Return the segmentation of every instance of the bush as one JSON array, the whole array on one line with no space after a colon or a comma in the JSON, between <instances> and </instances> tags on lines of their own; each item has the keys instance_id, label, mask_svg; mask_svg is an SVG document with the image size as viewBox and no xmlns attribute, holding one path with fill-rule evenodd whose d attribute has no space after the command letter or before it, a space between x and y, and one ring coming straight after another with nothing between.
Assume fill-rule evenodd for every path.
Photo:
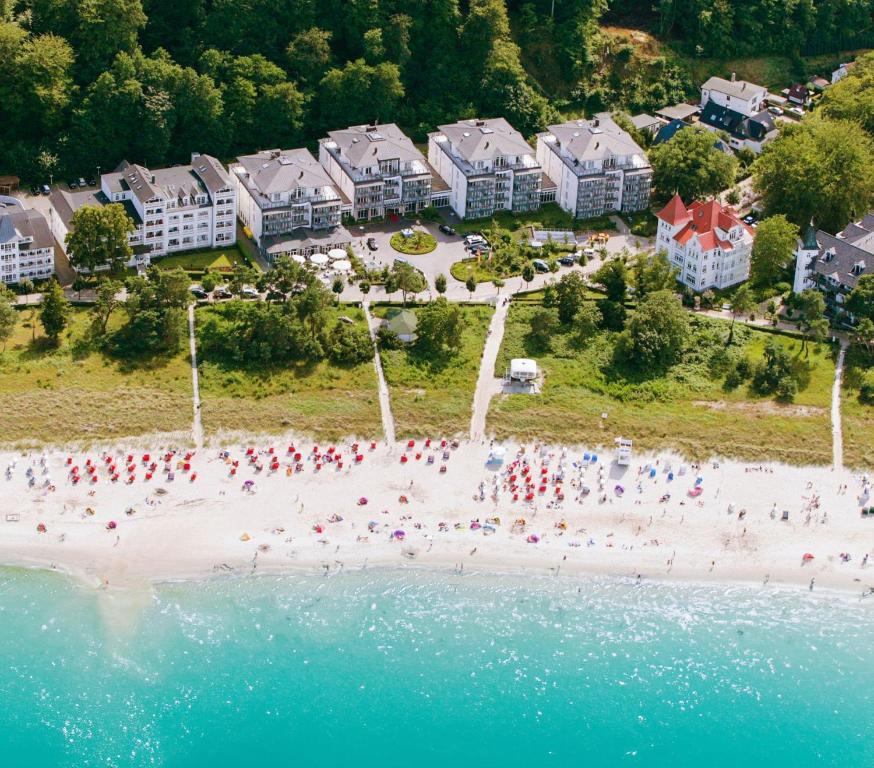
<instances>
[{"instance_id":1,"label":"bush","mask_svg":"<svg viewBox=\"0 0 874 768\"><path fill-rule=\"evenodd\" d=\"M874 405L874 368L865 372L860 385L859 399L862 403Z\"/></svg>"},{"instance_id":2,"label":"bush","mask_svg":"<svg viewBox=\"0 0 874 768\"><path fill-rule=\"evenodd\" d=\"M328 355L333 362L348 365L353 365L365 362L373 358L373 348L368 332L361 328L356 328L341 322L335 326L328 339L327 348Z\"/></svg>"},{"instance_id":3,"label":"bush","mask_svg":"<svg viewBox=\"0 0 874 768\"><path fill-rule=\"evenodd\" d=\"M386 326L381 326L377 331L376 336L380 349L391 350L403 348L404 345L397 334Z\"/></svg>"},{"instance_id":4,"label":"bush","mask_svg":"<svg viewBox=\"0 0 874 768\"><path fill-rule=\"evenodd\" d=\"M425 221L434 222L440 219L439 210L432 205L422 209L418 215L421 220Z\"/></svg>"}]
</instances>

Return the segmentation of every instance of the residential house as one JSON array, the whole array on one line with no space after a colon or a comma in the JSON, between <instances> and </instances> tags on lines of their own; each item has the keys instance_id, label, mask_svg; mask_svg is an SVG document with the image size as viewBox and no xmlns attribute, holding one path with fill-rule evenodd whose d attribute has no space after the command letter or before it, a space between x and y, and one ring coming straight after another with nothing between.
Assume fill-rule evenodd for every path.
<instances>
[{"instance_id":1,"label":"residential house","mask_svg":"<svg viewBox=\"0 0 874 768\"><path fill-rule=\"evenodd\" d=\"M675 119L662 127L656 135L652 143L655 146L670 141L681 129L691 127L682 121ZM733 155L733 153L727 143L717 136L714 141L714 146L722 152ZM697 130L706 130L702 127L698 127Z\"/></svg>"},{"instance_id":2,"label":"residential house","mask_svg":"<svg viewBox=\"0 0 874 768\"><path fill-rule=\"evenodd\" d=\"M631 212L643 210L649 207L653 171L644 151L607 113L602 113L589 120L576 120L548 127L548 131L537 135L537 159L549 177L556 180L558 191L557 201L562 208L580 219L590 218L614 211Z\"/></svg>"},{"instance_id":3,"label":"residential house","mask_svg":"<svg viewBox=\"0 0 874 768\"><path fill-rule=\"evenodd\" d=\"M852 223L835 235L809 227L798 242L795 254L796 259L793 291L799 293L807 289L817 289L823 293L829 313L851 324L855 320L843 307L847 296L855 287L859 278L866 274L874 274L874 210L858 222Z\"/></svg>"},{"instance_id":4,"label":"residential house","mask_svg":"<svg viewBox=\"0 0 874 768\"><path fill-rule=\"evenodd\" d=\"M831 84L828 80L820 76L814 76L808 84L808 89L820 93L826 90Z\"/></svg>"},{"instance_id":5,"label":"residential house","mask_svg":"<svg viewBox=\"0 0 874 768\"><path fill-rule=\"evenodd\" d=\"M654 117L647 114L639 114L630 118L632 124L637 130L655 136L665 123L664 119L658 117Z\"/></svg>"},{"instance_id":6,"label":"residential house","mask_svg":"<svg viewBox=\"0 0 874 768\"><path fill-rule=\"evenodd\" d=\"M333 131L319 142L319 161L344 196L351 200L351 216L357 220L366 220L391 214L401 215L417 212L430 205L445 205L448 201L448 189L432 201L432 171L422 154L395 123L352 126L343 130Z\"/></svg>"},{"instance_id":7,"label":"residential house","mask_svg":"<svg viewBox=\"0 0 874 768\"><path fill-rule=\"evenodd\" d=\"M712 102L724 108L741 114L747 117L752 117L758 114L765 108L765 104L768 93L766 88L754 84L747 81L738 80L732 72L730 81L719 77L711 77L701 86L701 109L706 108L707 104Z\"/></svg>"},{"instance_id":8,"label":"residential house","mask_svg":"<svg viewBox=\"0 0 874 768\"><path fill-rule=\"evenodd\" d=\"M795 105L805 107L809 106L810 102L810 91L806 85L796 83L791 86L786 93L787 100Z\"/></svg>"},{"instance_id":9,"label":"residential house","mask_svg":"<svg viewBox=\"0 0 874 768\"><path fill-rule=\"evenodd\" d=\"M655 116L662 119L663 121L668 122L675 120L680 120L688 124L695 122L695 117L700 111L700 107L684 103L680 103L675 105L665 107L655 112Z\"/></svg>"},{"instance_id":10,"label":"residential house","mask_svg":"<svg viewBox=\"0 0 874 768\"><path fill-rule=\"evenodd\" d=\"M535 157L535 153L519 133L504 118L463 120L452 124L439 126L439 130L429 134L428 151L429 162L449 186L449 204L458 216L464 219L475 219L492 216L496 211L507 210L518 212L537 210L541 203L541 191L544 181L541 167Z\"/></svg>"},{"instance_id":11,"label":"residential house","mask_svg":"<svg viewBox=\"0 0 874 768\"><path fill-rule=\"evenodd\" d=\"M0 199L0 283L5 285L16 284L25 279L40 280L49 278L54 272L54 241L47 221L39 211L23 208L19 201L11 198Z\"/></svg>"},{"instance_id":12,"label":"residential house","mask_svg":"<svg viewBox=\"0 0 874 768\"><path fill-rule=\"evenodd\" d=\"M52 191L50 217L52 234L65 251L65 240L75 211L86 205L101 206L113 203L122 205L134 223L135 231L129 238L134 254L128 266L141 267L148 265L154 258L181 251L224 247L236 243L236 195L230 176L218 160L211 156L193 153L191 164L153 170L124 161L113 172L101 175L99 191L85 190L70 192L59 188Z\"/></svg>"},{"instance_id":13,"label":"residential house","mask_svg":"<svg viewBox=\"0 0 874 768\"><path fill-rule=\"evenodd\" d=\"M747 148L758 154L766 143L777 137L778 131L773 117L767 108L750 117L721 105L714 100L710 100L704 107L700 120L701 125L714 132L724 132L728 134L729 146L733 149Z\"/></svg>"},{"instance_id":14,"label":"residential house","mask_svg":"<svg viewBox=\"0 0 874 768\"><path fill-rule=\"evenodd\" d=\"M743 223L732 209L713 200L692 203L688 208L677 194L669 203L657 214L658 224L656 247L658 251L665 252L671 264L677 271L677 279L698 293L708 289L724 289L748 279L754 231Z\"/></svg>"},{"instance_id":15,"label":"residential house","mask_svg":"<svg viewBox=\"0 0 874 768\"><path fill-rule=\"evenodd\" d=\"M831 84L835 84L847 76L855 65L855 62L841 63L838 68L832 72L831 80Z\"/></svg>"},{"instance_id":16,"label":"residential house","mask_svg":"<svg viewBox=\"0 0 874 768\"><path fill-rule=\"evenodd\" d=\"M351 245L351 234L340 224L343 212L351 212L351 201L344 197L325 169L307 149L271 149L239 157L230 167L230 175L237 194L239 218L265 257L271 261L280 255L309 255Z\"/></svg>"}]
</instances>

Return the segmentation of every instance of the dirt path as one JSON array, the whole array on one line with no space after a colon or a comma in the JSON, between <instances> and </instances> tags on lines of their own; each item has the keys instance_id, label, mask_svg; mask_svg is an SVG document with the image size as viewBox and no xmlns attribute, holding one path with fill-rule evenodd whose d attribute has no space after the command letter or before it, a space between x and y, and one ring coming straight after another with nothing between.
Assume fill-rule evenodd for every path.
<instances>
[{"instance_id":1,"label":"dirt path","mask_svg":"<svg viewBox=\"0 0 874 768\"><path fill-rule=\"evenodd\" d=\"M378 389L383 430L386 442L392 446L395 442L395 426L390 404L389 392L382 368L381 359L376 338L376 329L369 308L369 302L364 301L362 305L374 349L374 364L378 381Z\"/></svg>"},{"instance_id":2,"label":"dirt path","mask_svg":"<svg viewBox=\"0 0 874 768\"><path fill-rule=\"evenodd\" d=\"M833 468L840 471L843 467L843 450L840 399L843 373L846 347L846 342L842 339L841 348L836 362L835 375L832 393L831 415L833 444Z\"/></svg>"},{"instance_id":3,"label":"dirt path","mask_svg":"<svg viewBox=\"0 0 874 768\"><path fill-rule=\"evenodd\" d=\"M195 338L194 325L195 320L194 305L190 304L188 308L188 319L189 335L190 357L192 372L192 388L193 412L192 437L197 448L203 447L203 433L201 417L201 403L199 393L199 380L198 376L196 342Z\"/></svg>"},{"instance_id":4,"label":"dirt path","mask_svg":"<svg viewBox=\"0 0 874 768\"><path fill-rule=\"evenodd\" d=\"M499 299L489 327L488 335L484 348L474 397L470 431L470 440L479 440L485 436L486 418L491 398L499 389L499 383L494 374L495 363L502 342L509 305L504 299Z\"/></svg>"}]
</instances>

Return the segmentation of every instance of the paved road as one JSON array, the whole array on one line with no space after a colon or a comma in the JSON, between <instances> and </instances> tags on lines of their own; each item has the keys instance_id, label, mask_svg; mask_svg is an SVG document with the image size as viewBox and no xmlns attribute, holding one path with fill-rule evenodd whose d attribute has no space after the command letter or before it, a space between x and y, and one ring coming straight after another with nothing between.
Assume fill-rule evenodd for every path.
<instances>
[{"instance_id":1,"label":"paved road","mask_svg":"<svg viewBox=\"0 0 874 768\"><path fill-rule=\"evenodd\" d=\"M840 399L845 356L847 344L845 340L841 340L841 348L837 359L832 393L831 414L833 445L833 468L840 471L843 467L843 450Z\"/></svg>"},{"instance_id":2,"label":"paved road","mask_svg":"<svg viewBox=\"0 0 874 768\"><path fill-rule=\"evenodd\" d=\"M492 317L482 355L477 383L474 395L470 431L470 440L479 440L485 436L486 418L492 396L500 390L499 380L495 378L494 371L496 360L503 338L505 327L505 323L510 303L501 299L498 304Z\"/></svg>"},{"instance_id":3,"label":"paved road","mask_svg":"<svg viewBox=\"0 0 874 768\"><path fill-rule=\"evenodd\" d=\"M203 433L201 417L201 403L199 395L199 380L198 375L195 330L195 319L194 304L189 304L188 309L188 318L190 357L192 376L192 388L193 414L192 435L195 445L199 450L203 445Z\"/></svg>"},{"instance_id":4,"label":"paved road","mask_svg":"<svg viewBox=\"0 0 874 768\"><path fill-rule=\"evenodd\" d=\"M395 444L395 425L391 409L389 392L382 367L380 355L376 337L377 325L370 313L369 302L364 301L362 304L374 349L374 364L378 381L378 389L382 423L386 442L391 446Z\"/></svg>"}]
</instances>

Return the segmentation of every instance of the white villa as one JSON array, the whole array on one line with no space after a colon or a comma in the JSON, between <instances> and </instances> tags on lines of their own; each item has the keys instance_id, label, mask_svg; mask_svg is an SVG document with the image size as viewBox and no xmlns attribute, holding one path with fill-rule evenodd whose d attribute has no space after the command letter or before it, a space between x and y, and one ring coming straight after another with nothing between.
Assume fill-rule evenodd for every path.
<instances>
[{"instance_id":1,"label":"white villa","mask_svg":"<svg viewBox=\"0 0 874 768\"><path fill-rule=\"evenodd\" d=\"M344 197L324 168L307 149L280 150L272 149L240 157L229 167L238 202L240 219L264 255L271 261L281 254L306 256L316 252L326 252L334 248L344 248L351 243L351 235L341 224L342 213L351 211L351 202Z\"/></svg>"},{"instance_id":2,"label":"white villa","mask_svg":"<svg viewBox=\"0 0 874 768\"><path fill-rule=\"evenodd\" d=\"M343 195L351 201L351 216L357 220L366 220L391 214L403 215L416 212L432 204L436 206L445 205L449 197L445 193L432 200L432 172L422 154L395 123L352 126L344 130L332 131L319 142L319 161Z\"/></svg>"},{"instance_id":3,"label":"white villa","mask_svg":"<svg viewBox=\"0 0 874 768\"><path fill-rule=\"evenodd\" d=\"M15 284L24 279L38 280L49 278L54 272L54 243L50 229L44 217L37 211L23 208L19 202L11 198L0 198L0 284Z\"/></svg>"},{"instance_id":4,"label":"white villa","mask_svg":"<svg viewBox=\"0 0 874 768\"><path fill-rule=\"evenodd\" d=\"M99 191L86 190L70 192L58 188L51 193L50 230L63 250L74 211L86 205L99 206L115 203L122 205L137 227L129 240L135 254L128 266L145 266L154 258L181 251L222 247L236 242L236 194L229 175L219 161L210 156L194 153L191 164L153 170L124 161L113 172L101 175Z\"/></svg>"},{"instance_id":5,"label":"white villa","mask_svg":"<svg viewBox=\"0 0 874 768\"><path fill-rule=\"evenodd\" d=\"M461 219L476 219L490 216L501 209L519 212L537 210L541 205L542 169L532 149L518 132L503 118L485 120L473 119L440 126L438 131L429 134L428 160L449 187L448 203Z\"/></svg>"},{"instance_id":6,"label":"white villa","mask_svg":"<svg viewBox=\"0 0 874 768\"><path fill-rule=\"evenodd\" d=\"M719 106L739 113L747 117L752 117L766 108L766 100L768 93L766 88L743 80L737 80L733 73L730 80L718 77L710 77L701 87L701 106L702 110L710 100Z\"/></svg>"},{"instance_id":7,"label":"white villa","mask_svg":"<svg viewBox=\"0 0 874 768\"><path fill-rule=\"evenodd\" d=\"M658 213L657 250L666 253L671 264L677 271L679 281L698 292L711 288L724 289L748 279L754 231L743 223L731 208L722 206L716 201L694 202L688 208L676 194L663 210Z\"/></svg>"},{"instance_id":8,"label":"white villa","mask_svg":"<svg viewBox=\"0 0 874 768\"><path fill-rule=\"evenodd\" d=\"M557 186L557 201L562 208L580 219L590 218L614 211L631 212L648 208L653 172L645 153L629 134L618 126L606 112L595 116L592 120L576 120L549 127L547 132L538 134L536 156L545 173Z\"/></svg>"}]
</instances>

